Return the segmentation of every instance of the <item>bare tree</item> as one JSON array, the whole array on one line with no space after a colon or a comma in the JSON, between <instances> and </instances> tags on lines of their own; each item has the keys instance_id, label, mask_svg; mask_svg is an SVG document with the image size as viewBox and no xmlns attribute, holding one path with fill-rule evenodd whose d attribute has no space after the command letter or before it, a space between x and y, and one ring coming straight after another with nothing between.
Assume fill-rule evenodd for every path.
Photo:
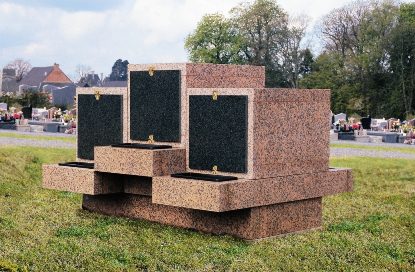
<instances>
[{"instance_id":1,"label":"bare tree","mask_svg":"<svg viewBox=\"0 0 415 272\"><path fill-rule=\"evenodd\" d=\"M90 72L91 74L92 70L90 66L81 64L78 64L76 67L75 71L76 73L76 77L77 77L75 81L79 81L81 78L86 77Z\"/></svg>"},{"instance_id":2,"label":"bare tree","mask_svg":"<svg viewBox=\"0 0 415 272\"><path fill-rule=\"evenodd\" d=\"M284 76L287 80L290 87L294 88L298 88L301 70L301 64L303 60L305 50L302 49L302 44L310 18L305 15L289 18L289 21L286 33L278 42L280 43L279 50L272 56L275 58L274 61L280 68Z\"/></svg>"},{"instance_id":3,"label":"bare tree","mask_svg":"<svg viewBox=\"0 0 415 272\"><path fill-rule=\"evenodd\" d=\"M5 66L5 68L15 70L16 76L16 80L19 81L30 71L32 67L28 60L26 61L22 59L14 59L16 60L12 61Z\"/></svg>"},{"instance_id":4,"label":"bare tree","mask_svg":"<svg viewBox=\"0 0 415 272\"><path fill-rule=\"evenodd\" d=\"M323 36L324 44L326 50L340 52L342 57L344 58L348 55L352 55L354 56L361 53L362 49L360 45L361 36L360 31L365 22L369 17L368 15L372 6L369 1L355 1L343 7L334 10L323 18L321 25L321 32Z\"/></svg>"}]
</instances>

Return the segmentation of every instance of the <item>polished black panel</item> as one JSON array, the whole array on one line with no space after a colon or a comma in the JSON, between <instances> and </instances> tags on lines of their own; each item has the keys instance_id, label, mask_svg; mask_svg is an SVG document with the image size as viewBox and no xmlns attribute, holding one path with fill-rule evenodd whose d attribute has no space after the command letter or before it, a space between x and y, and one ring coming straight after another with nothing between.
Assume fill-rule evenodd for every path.
<instances>
[{"instance_id":1,"label":"polished black panel","mask_svg":"<svg viewBox=\"0 0 415 272\"><path fill-rule=\"evenodd\" d=\"M213 100L211 96L189 96L189 166L191 169L204 170L212 170L214 166L217 166L218 170L224 172L247 173L247 131L248 109L247 111L248 100L248 96L231 96L219 95L217 100Z\"/></svg>"},{"instance_id":2,"label":"polished black panel","mask_svg":"<svg viewBox=\"0 0 415 272\"><path fill-rule=\"evenodd\" d=\"M114 147L123 148L144 149L154 150L163 149L170 149L173 147L170 145L161 145L147 144L129 143L125 143L121 144L115 144L110 146Z\"/></svg>"},{"instance_id":3,"label":"polished black panel","mask_svg":"<svg viewBox=\"0 0 415 272\"><path fill-rule=\"evenodd\" d=\"M210 181L217 182L229 181L239 179L236 177L230 176L214 175L208 174L194 173L189 172L185 173L181 173L173 174L170 176L177 178L191 179L198 180Z\"/></svg>"},{"instance_id":4,"label":"polished black panel","mask_svg":"<svg viewBox=\"0 0 415 272\"><path fill-rule=\"evenodd\" d=\"M94 167L94 163L80 162L68 162L64 163L60 163L57 165L62 166L75 167L82 168L93 169Z\"/></svg>"},{"instance_id":5,"label":"polished black panel","mask_svg":"<svg viewBox=\"0 0 415 272\"><path fill-rule=\"evenodd\" d=\"M94 146L104 146L123 142L122 134L123 130L122 99L122 95L101 95L98 101L94 95L79 94L78 97L78 158L92 160L94 159Z\"/></svg>"},{"instance_id":6,"label":"polished black panel","mask_svg":"<svg viewBox=\"0 0 415 272\"><path fill-rule=\"evenodd\" d=\"M154 140L158 142L180 142L181 138L180 126L181 120L181 74L179 70L166 70L164 71L157 71L151 76L148 71L134 71L130 72L130 138L133 140L147 141L150 135L154 135Z\"/></svg>"}]
</instances>

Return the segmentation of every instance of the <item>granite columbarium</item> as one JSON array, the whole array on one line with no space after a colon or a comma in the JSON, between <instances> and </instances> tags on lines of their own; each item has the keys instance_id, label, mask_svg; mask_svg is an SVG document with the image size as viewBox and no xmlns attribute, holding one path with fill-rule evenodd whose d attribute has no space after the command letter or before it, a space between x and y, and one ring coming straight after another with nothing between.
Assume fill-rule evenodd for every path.
<instances>
[{"instance_id":1,"label":"granite columbarium","mask_svg":"<svg viewBox=\"0 0 415 272\"><path fill-rule=\"evenodd\" d=\"M265 68L257 66L235 65L189 64L149 64L129 65L128 88L77 88L78 128L77 161L43 166L43 184L45 188L74 192L83 194L82 208L96 213L140 219L216 234L227 234L248 240L254 240L318 228L322 226L322 197L354 190L351 169L329 168L329 140L330 90L265 89Z\"/></svg>"}]
</instances>

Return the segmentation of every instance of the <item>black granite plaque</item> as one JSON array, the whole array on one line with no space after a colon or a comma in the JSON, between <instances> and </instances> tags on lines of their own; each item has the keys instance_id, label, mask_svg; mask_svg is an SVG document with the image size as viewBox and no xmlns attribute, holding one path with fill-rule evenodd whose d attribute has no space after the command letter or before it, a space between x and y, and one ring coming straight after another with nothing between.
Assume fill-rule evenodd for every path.
<instances>
[{"instance_id":1,"label":"black granite plaque","mask_svg":"<svg viewBox=\"0 0 415 272\"><path fill-rule=\"evenodd\" d=\"M212 170L215 165L219 171L238 173L247 173L247 147L248 109L247 111L248 100L248 96L231 96L219 95L217 100L213 100L211 96L189 96L189 168L199 170Z\"/></svg>"},{"instance_id":2,"label":"black granite plaque","mask_svg":"<svg viewBox=\"0 0 415 272\"><path fill-rule=\"evenodd\" d=\"M173 177L187 179L200 180L216 182L222 182L227 181L236 180L239 178L231 176L216 175L210 174L205 174L197 173L185 172L187 173L182 173L172 174L171 176Z\"/></svg>"},{"instance_id":3,"label":"black granite plaque","mask_svg":"<svg viewBox=\"0 0 415 272\"><path fill-rule=\"evenodd\" d=\"M115 144L123 143L122 131L123 132L122 95L101 95L98 101L96 100L95 95L80 94L78 97L78 157L82 159L93 160L94 158L94 146L105 146Z\"/></svg>"},{"instance_id":4,"label":"black granite plaque","mask_svg":"<svg viewBox=\"0 0 415 272\"><path fill-rule=\"evenodd\" d=\"M170 145L161 145L147 144L129 143L125 143L121 144L115 144L110 146L114 147L123 148L142 149L154 150L165 149L170 149L173 147Z\"/></svg>"},{"instance_id":5,"label":"black granite plaque","mask_svg":"<svg viewBox=\"0 0 415 272\"><path fill-rule=\"evenodd\" d=\"M181 106L181 74L179 70L166 70L164 71L157 71L151 76L148 71L134 71L130 72L130 139L144 141L148 140L151 134L156 142L180 142Z\"/></svg>"},{"instance_id":6,"label":"black granite plaque","mask_svg":"<svg viewBox=\"0 0 415 272\"><path fill-rule=\"evenodd\" d=\"M78 162L67 162L65 163L60 163L57 165L61 166L74 167L81 168L94 169L94 163Z\"/></svg>"}]
</instances>

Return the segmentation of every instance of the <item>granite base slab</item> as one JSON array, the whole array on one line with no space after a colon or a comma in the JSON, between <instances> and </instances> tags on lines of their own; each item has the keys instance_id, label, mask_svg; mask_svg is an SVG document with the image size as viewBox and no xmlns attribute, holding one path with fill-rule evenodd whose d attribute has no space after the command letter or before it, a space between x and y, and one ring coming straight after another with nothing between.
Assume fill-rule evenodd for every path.
<instances>
[{"instance_id":1,"label":"granite base slab","mask_svg":"<svg viewBox=\"0 0 415 272\"><path fill-rule=\"evenodd\" d=\"M152 191L153 203L216 212L221 212L261 206L326 196L346 192L353 191L353 182L351 169L340 169L338 168L323 172L299 175L284 176L272 178L252 180L240 179L232 181L216 182L176 178L169 176L154 178Z\"/></svg>"},{"instance_id":2,"label":"granite base slab","mask_svg":"<svg viewBox=\"0 0 415 272\"><path fill-rule=\"evenodd\" d=\"M313 229L320 227L322 223L322 205L321 198L317 198L259 207L219 213L182 208L162 205L152 203L151 197L145 196L122 194L108 195L96 196L84 195L82 208L90 211L113 216L118 216L151 221L183 228L197 230L203 232L217 234L227 234L247 240L255 240L290 233Z\"/></svg>"},{"instance_id":3,"label":"granite base slab","mask_svg":"<svg viewBox=\"0 0 415 272\"><path fill-rule=\"evenodd\" d=\"M55 165L42 165L42 178L43 176L42 184L43 188L52 189L76 193L80 193L92 195L96 195L123 192L123 177L113 174L99 173L92 169Z\"/></svg>"},{"instance_id":4,"label":"granite base slab","mask_svg":"<svg viewBox=\"0 0 415 272\"><path fill-rule=\"evenodd\" d=\"M184 172L186 168L186 151L182 148L162 149L152 150L114 147L108 146L103 146L94 148L95 158L95 171L130 175L151 177L168 175L176 173Z\"/></svg>"}]
</instances>

